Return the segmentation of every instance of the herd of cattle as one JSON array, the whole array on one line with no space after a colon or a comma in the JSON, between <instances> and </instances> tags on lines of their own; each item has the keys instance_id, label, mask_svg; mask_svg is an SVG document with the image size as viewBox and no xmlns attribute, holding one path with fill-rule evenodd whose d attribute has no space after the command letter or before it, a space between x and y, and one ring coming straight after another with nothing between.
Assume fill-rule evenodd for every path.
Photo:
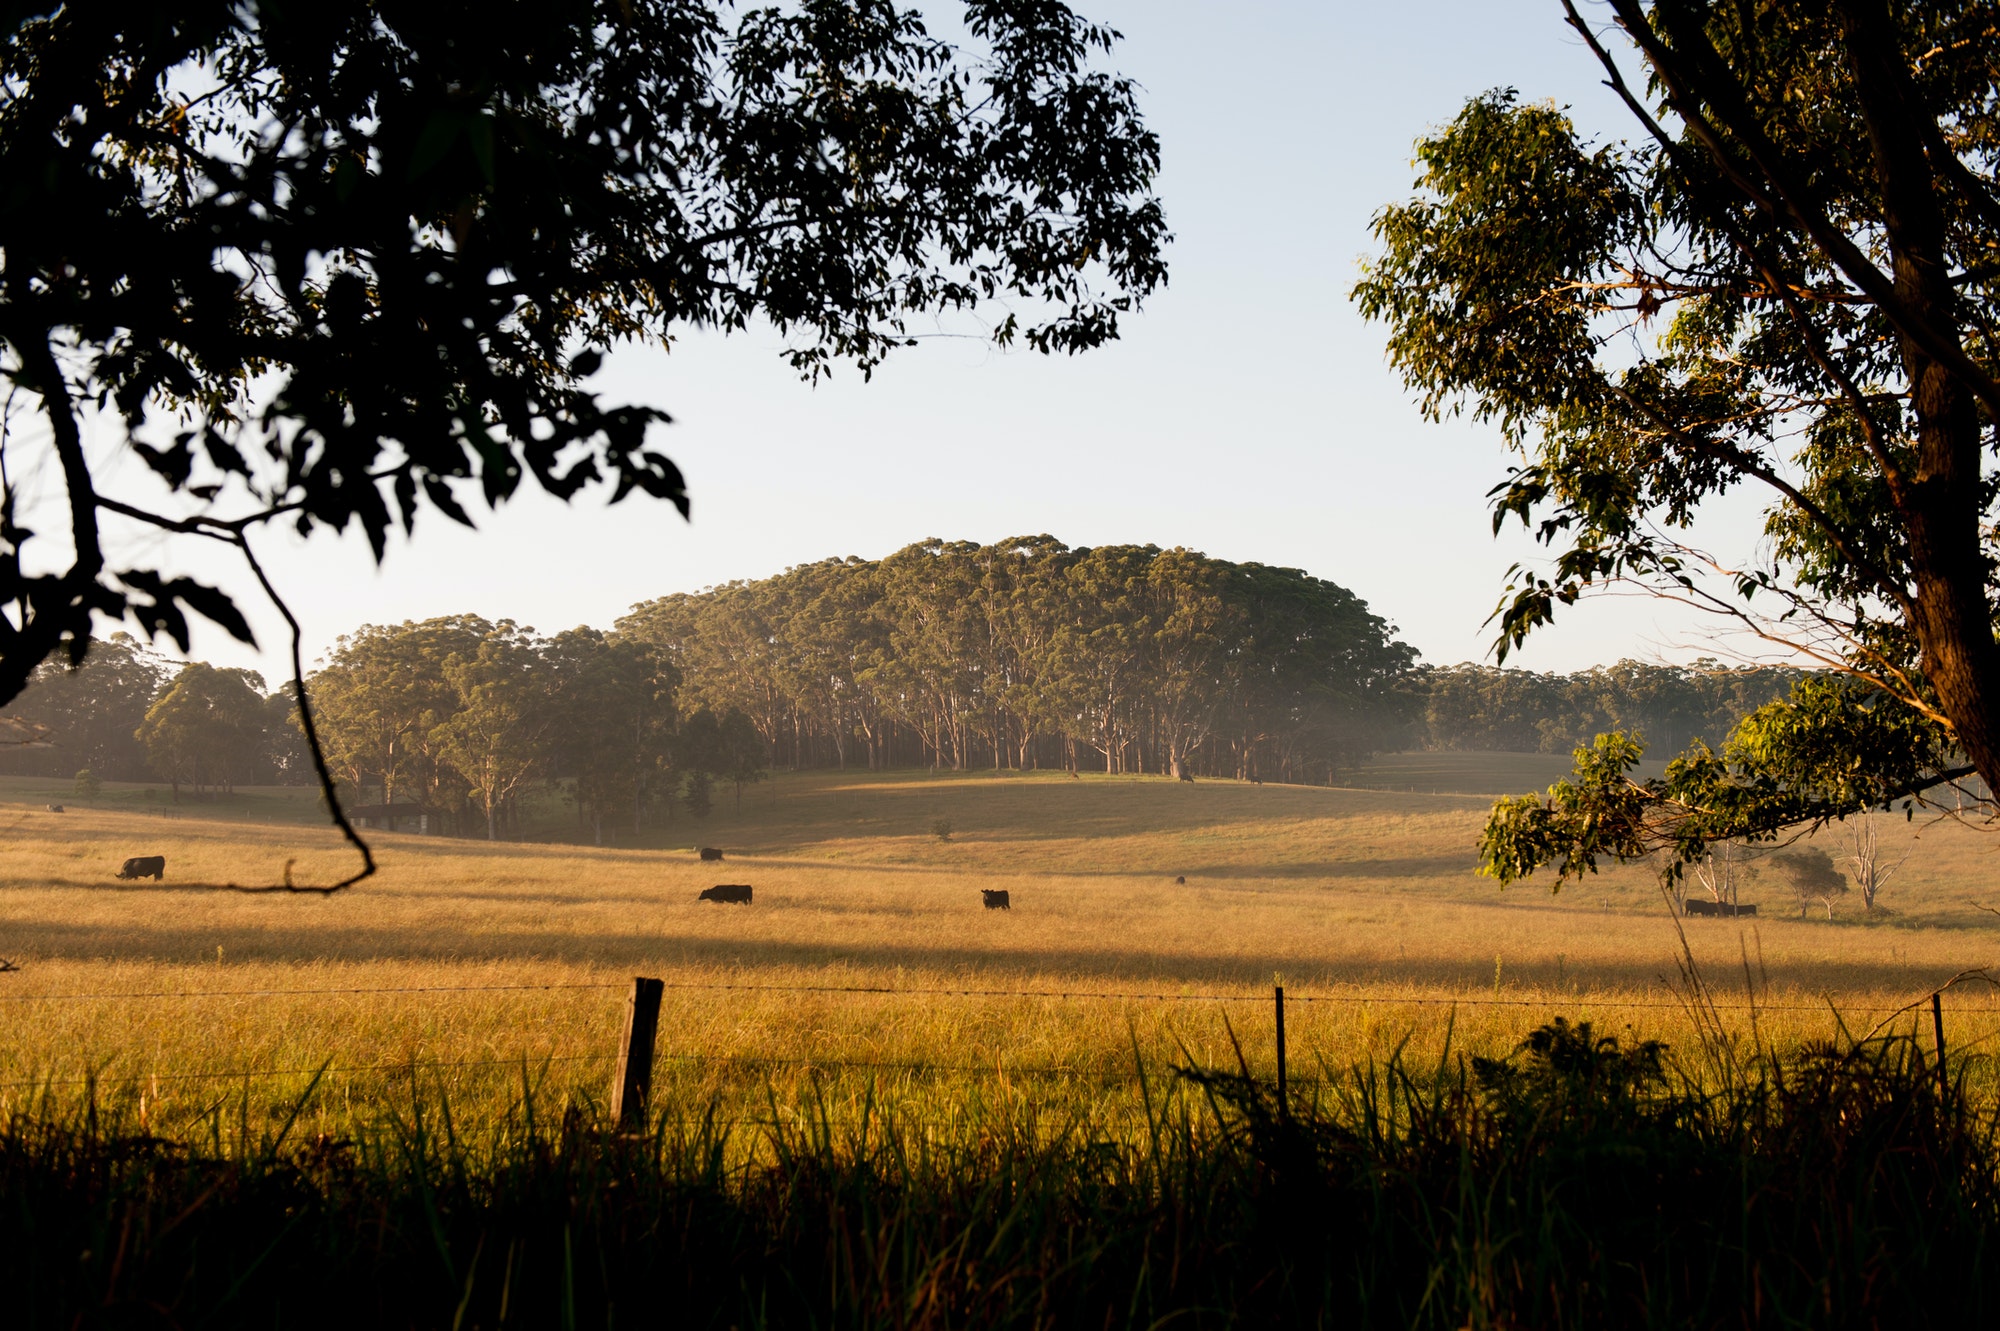
<instances>
[{"instance_id":1,"label":"herd of cattle","mask_svg":"<svg viewBox=\"0 0 2000 1331\"><path fill-rule=\"evenodd\" d=\"M1756 916L1758 907L1753 904L1738 904L1688 898L1683 901L1683 913L1688 916ZM127 858L116 876L123 881L150 877L158 882L164 879L165 857L156 855ZM753 899L753 886L748 884L718 884L700 891L698 901L749 905ZM1011 910L1010 892L1004 889L981 889L983 905L988 910ZM720 862L726 857L720 848L700 847L697 854L701 863ZM1185 876L1176 876L1174 884L1185 886Z\"/></svg>"},{"instance_id":2,"label":"herd of cattle","mask_svg":"<svg viewBox=\"0 0 2000 1331\"><path fill-rule=\"evenodd\" d=\"M1690 916L1756 916L1758 907L1753 904L1742 905L1689 898L1683 901L1683 914ZM165 861L164 856L141 856L126 859L116 877L124 881L149 877L157 881L164 879ZM748 884L719 884L699 891L698 901L749 905L753 899L753 886ZM981 889L983 905L988 910L1011 910L1010 892L1004 889ZM697 854L701 863L720 862L726 857L720 848L700 847ZM1185 886L1185 876L1176 876L1174 884Z\"/></svg>"},{"instance_id":3,"label":"herd of cattle","mask_svg":"<svg viewBox=\"0 0 2000 1331\"><path fill-rule=\"evenodd\" d=\"M748 884L718 884L700 891L697 900L727 904L751 904L753 899L753 886ZM983 904L986 909L1012 910L1009 890L981 889ZM720 862L725 858L722 849L710 847L699 847L698 856L701 862ZM1184 882L1184 878L1176 881Z\"/></svg>"},{"instance_id":4,"label":"herd of cattle","mask_svg":"<svg viewBox=\"0 0 2000 1331\"><path fill-rule=\"evenodd\" d=\"M164 880L165 856L139 856L126 859L116 877L122 881L149 877L157 881ZM748 884L718 884L700 891L698 901L732 904L752 904L754 887ZM985 909L1011 910L1010 896L1007 890L981 889ZM697 849L701 862L721 862L725 857L720 848L702 847Z\"/></svg>"},{"instance_id":5,"label":"herd of cattle","mask_svg":"<svg viewBox=\"0 0 2000 1331\"><path fill-rule=\"evenodd\" d=\"M1710 901L1690 898L1683 901L1683 913L1688 916L1756 916L1758 907L1754 904L1742 905L1726 902Z\"/></svg>"}]
</instances>

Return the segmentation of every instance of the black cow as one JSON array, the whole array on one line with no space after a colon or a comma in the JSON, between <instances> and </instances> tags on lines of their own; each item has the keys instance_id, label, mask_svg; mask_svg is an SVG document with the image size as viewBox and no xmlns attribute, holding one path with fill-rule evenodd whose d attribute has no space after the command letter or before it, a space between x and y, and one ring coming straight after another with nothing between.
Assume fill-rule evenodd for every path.
<instances>
[{"instance_id":1,"label":"black cow","mask_svg":"<svg viewBox=\"0 0 2000 1331\"><path fill-rule=\"evenodd\" d=\"M1177 876L1175 880L1175 885L1186 885L1186 880L1185 876Z\"/></svg>"},{"instance_id":2,"label":"black cow","mask_svg":"<svg viewBox=\"0 0 2000 1331\"><path fill-rule=\"evenodd\" d=\"M697 850L701 862L718 862L724 860L724 853L720 848L702 847Z\"/></svg>"},{"instance_id":3,"label":"black cow","mask_svg":"<svg viewBox=\"0 0 2000 1331\"><path fill-rule=\"evenodd\" d=\"M749 885L731 884L719 884L700 892L698 900L722 903L751 904L753 888Z\"/></svg>"},{"instance_id":4,"label":"black cow","mask_svg":"<svg viewBox=\"0 0 2000 1331\"><path fill-rule=\"evenodd\" d=\"M1744 905L1695 899L1689 899L1684 902L1684 914L1691 916L1756 916L1757 908L1754 904Z\"/></svg>"},{"instance_id":5,"label":"black cow","mask_svg":"<svg viewBox=\"0 0 2000 1331\"><path fill-rule=\"evenodd\" d=\"M147 856L145 857L132 857L125 860L120 872L116 876L120 879L128 880L150 877L157 881L163 879L164 875L165 860L163 856Z\"/></svg>"},{"instance_id":6,"label":"black cow","mask_svg":"<svg viewBox=\"0 0 2000 1331\"><path fill-rule=\"evenodd\" d=\"M1010 893L1006 890L981 889L984 907L990 910L994 909L1011 910Z\"/></svg>"}]
</instances>

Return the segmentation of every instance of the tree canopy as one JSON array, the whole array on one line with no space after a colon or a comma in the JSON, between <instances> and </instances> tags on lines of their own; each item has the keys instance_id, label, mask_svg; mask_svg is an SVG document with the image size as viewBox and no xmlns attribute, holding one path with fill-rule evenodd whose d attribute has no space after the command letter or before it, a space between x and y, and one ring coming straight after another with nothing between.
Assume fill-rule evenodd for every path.
<instances>
[{"instance_id":1,"label":"tree canopy","mask_svg":"<svg viewBox=\"0 0 2000 1331\"><path fill-rule=\"evenodd\" d=\"M797 567L780 576L646 602L618 623L619 636L653 645L676 667L690 703L748 717L779 764L1038 768L1318 781L1405 738L1403 682L1416 656L1388 624L1345 588L1297 570L1220 560L1193 551L1145 546L1071 547L1042 534L989 545L932 539L878 560L838 559Z\"/></svg>"},{"instance_id":2,"label":"tree canopy","mask_svg":"<svg viewBox=\"0 0 2000 1331\"><path fill-rule=\"evenodd\" d=\"M688 508L682 476L652 439L661 409L603 402L586 381L622 340L664 342L685 328L774 327L805 375L851 360L865 372L910 338L910 322L1006 300L1005 316L982 326L995 341L1073 353L1116 336L1120 316L1163 281L1164 220L1150 190L1159 155L1128 81L1093 65L1116 35L1047 0L965 0L963 47L932 36L916 12L885 0L742 9L718 0L335 0L307 5L215 0L159 7L76 0L35 15L11 6L0 26L0 236L0 376L10 386L0 471L0 703L55 654L81 661L96 617L127 618L186 647L191 612L248 641L245 617L223 591L106 553L107 515L237 545L270 595L248 540L264 524L363 529L376 550L428 508L460 522L530 483L566 499L601 481L615 501L635 491ZM173 494L163 509L112 492L85 426L114 433ZM31 446L51 452L67 496L58 512L29 512L18 484Z\"/></svg>"},{"instance_id":3,"label":"tree canopy","mask_svg":"<svg viewBox=\"0 0 2000 1331\"><path fill-rule=\"evenodd\" d=\"M677 671L656 649L644 642L583 627L545 638L526 626L465 615L387 626L363 626L340 640L309 684L322 705L320 719L327 755L351 804L377 792L383 804L423 809L442 827L495 839L520 827L522 797L534 788L557 787L575 804L579 822L600 845L619 820L641 828L649 814L672 813L672 802L691 782L703 791L716 779L745 783L759 778L768 759L760 742L749 750L717 738L743 733L748 724L738 713L682 715Z\"/></svg>"},{"instance_id":4,"label":"tree canopy","mask_svg":"<svg viewBox=\"0 0 2000 1331\"><path fill-rule=\"evenodd\" d=\"M1784 697L1803 675L1797 669L1730 667L1711 659L1680 666L1627 660L1566 675L1470 664L1420 668L1406 685L1417 707L1415 744L1425 749L1568 753L1610 730L1641 735L1650 749L1676 752L1696 742L1719 743L1754 709Z\"/></svg>"},{"instance_id":5,"label":"tree canopy","mask_svg":"<svg viewBox=\"0 0 2000 1331\"><path fill-rule=\"evenodd\" d=\"M1927 795L1976 773L1975 801L2000 784L2000 648L1996 647L1994 423L2000 416L1993 330L2000 313L1994 69L2000 66L2000 6L1844 0L1825 6L1674 0L1608 0L1613 23L1601 32L1567 0L1564 10L1640 129L1634 142L1588 143L1561 109L1502 90L1475 97L1450 125L1418 144L1418 195L1377 215L1380 250L1355 289L1362 311L1388 324L1390 356L1431 416L1462 410L1495 425L1519 459L1493 493L1495 526L1517 518L1554 552L1547 570L1519 567L1496 614L1501 655L1589 591L1624 583L1698 606L1828 669L1750 716L1719 750L1690 749L1657 781L1631 779L1638 747L1611 737L1581 755L1573 782L1499 807L1487 834L1487 868L1506 881L1553 862L1566 875L1590 871L1598 855L1669 850L1675 865L1699 858L1712 840L1761 836ZM1751 563L1731 564L1701 549L1690 529L1705 503L1745 485L1766 496L1766 540Z\"/></svg>"}]
</instances>

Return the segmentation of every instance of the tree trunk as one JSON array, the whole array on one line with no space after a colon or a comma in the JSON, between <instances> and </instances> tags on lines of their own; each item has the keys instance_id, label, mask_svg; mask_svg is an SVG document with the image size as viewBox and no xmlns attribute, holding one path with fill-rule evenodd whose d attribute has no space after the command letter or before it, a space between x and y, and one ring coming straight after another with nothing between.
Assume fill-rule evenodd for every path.
<instances>
[{"instance_id":1,"label":"tree trunk","mask_svg":"<svg viewBox=\"0 0 2000 1331\"><path fill-rule=\"evenodd\" d=\"M1915 585L1912 618L1926 673L1967 757L1990 787L2000 789L2000 656L1994 640L1981 531L1981 431L1975 395L1957 370L1938 359L1911 330L1921 324L1962 349L1960 303L1948 262L1946 221L1921 122L1927 118L1885 4L1849 2L1838 6L1849 62L1867 129L1891 258L1895 295L1910 319L1901 341L1917 441L1915 467L1900 482L1891 477L1890 496L1909 519L1908 565Z\"/></svg>"}]
</instances>

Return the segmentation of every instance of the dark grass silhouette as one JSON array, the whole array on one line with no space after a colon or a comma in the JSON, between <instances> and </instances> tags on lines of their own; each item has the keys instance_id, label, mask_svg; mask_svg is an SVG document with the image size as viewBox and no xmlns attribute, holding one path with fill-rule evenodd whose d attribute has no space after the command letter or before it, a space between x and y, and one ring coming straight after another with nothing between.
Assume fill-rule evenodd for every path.
<instances>
[{"instance_id":1,"label":"dark grass silhouette","mask_svg":"<svg viewBox=\"0 0 2000 1331\"><path fill-rule=\"evenodd\" d=\"M579 1107L548 1123L525 1096L512 1121L475 1138L421 1096L362 1139L292 1143L282 1121L265 1133L216 1131L205 1147L176 1145L100 1117L20 1117L0 1129L0 1273L13 1326L605 1326L638 1322L720 1327L1367 1326L1700 1327L1990 1324L2000 1303L1994 1110L1946 1090L1906 1036L1827 1046L1788 1060L1720 1045L1687 1062L1653 1042L1633 1046L1561 1020L1532 1032L1512 1057L1411 1066L1402 1054L1337 1075L1325 1068L1287 1105L1243 1071L1186 1070L1149 1080L1148 1121L1136 1140L1108 1140L1074 1126L973 1109L952 1129L877 1110L841 1124L829 1113L779 1128L668 1118L639 1140L614 1136Z\"/></svg>"}]
</instances>

